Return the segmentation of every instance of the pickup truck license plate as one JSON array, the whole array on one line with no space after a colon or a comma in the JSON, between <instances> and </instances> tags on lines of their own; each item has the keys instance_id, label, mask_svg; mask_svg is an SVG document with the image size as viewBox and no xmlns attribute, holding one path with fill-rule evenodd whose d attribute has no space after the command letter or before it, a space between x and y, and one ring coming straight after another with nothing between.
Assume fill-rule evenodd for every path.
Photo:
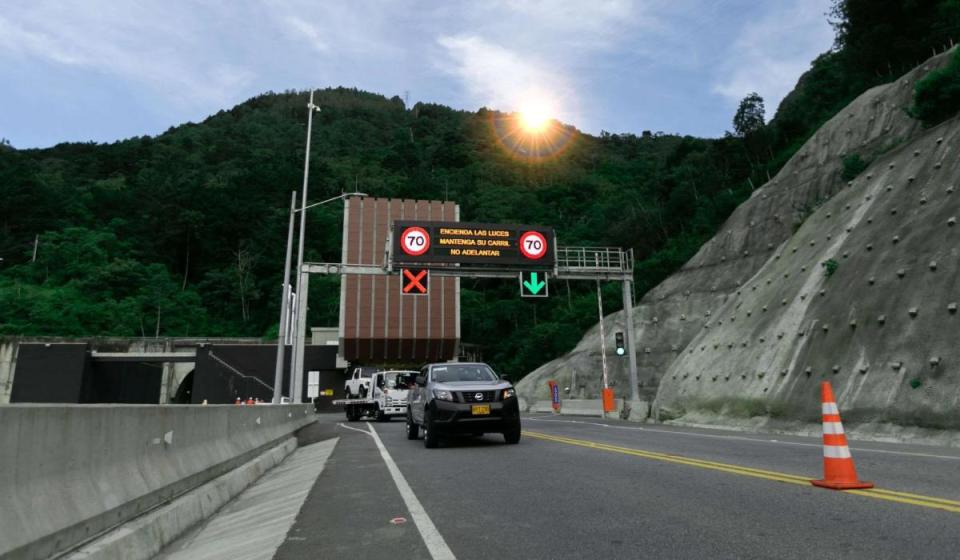
<instances>
[{"instance_id":1,"label":"pickup truck license plate","mask_svg":"<svg viewBox=\"0 0 960 560\"><path fill-rule=\"evenodd\" d=\"M472 415L490 415L490 404L483 404L481 405L472 405L471 409Z\"/></svg>"}]
</instances>

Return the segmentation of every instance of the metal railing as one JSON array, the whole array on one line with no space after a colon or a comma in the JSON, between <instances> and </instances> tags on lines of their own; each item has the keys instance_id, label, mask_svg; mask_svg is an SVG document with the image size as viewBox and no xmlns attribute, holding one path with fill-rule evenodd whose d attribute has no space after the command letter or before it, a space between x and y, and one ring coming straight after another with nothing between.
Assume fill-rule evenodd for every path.
<instances>
[{"instance_id":1,"label":"metal railing","mask_svg":"<svg viewBox=\"0 0 960 560\"><path fill-rule=\"evenodd\" d=\"M632 273L634 261L632 249L624 251L623 249L615 247L570 247L558 246L556 256L556 264L559 271L576 272L608 272Z\"/></svg>"}]
</instances>

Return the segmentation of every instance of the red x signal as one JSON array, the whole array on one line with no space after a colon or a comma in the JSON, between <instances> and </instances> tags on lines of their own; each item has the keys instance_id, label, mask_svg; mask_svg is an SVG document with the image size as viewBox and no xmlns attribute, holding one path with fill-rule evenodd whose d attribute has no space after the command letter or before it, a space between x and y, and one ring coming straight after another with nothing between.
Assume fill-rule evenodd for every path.
<instances>
[{"instance_id":1,"label":"red x signal","mask_svg":"<svg viewBox=\"0 0 960 560\"><path fill-rule=\"evenodd\" d=\"M403 281L402 291L404 294L421 295L427 294L427 277L428 271L424 269L418 270L402 269Z\"/></svg>"}]
</instances>

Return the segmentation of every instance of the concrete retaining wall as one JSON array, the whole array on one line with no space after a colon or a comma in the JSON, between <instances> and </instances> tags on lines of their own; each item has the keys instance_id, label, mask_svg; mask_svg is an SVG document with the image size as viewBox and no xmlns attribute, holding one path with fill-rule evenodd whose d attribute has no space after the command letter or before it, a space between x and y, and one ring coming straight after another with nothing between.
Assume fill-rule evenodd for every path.
<instances>
[{"instance_id":1,"label":"concrete retaining wall","mask_svg":"<svg viewBox=\"0 0 960 560\"><path fill-rule=\"evenodd\" d=\"M288 437L295 430L315 420L308 405L262 406L26 405L0 406L0 558L46 558L68 549L216 477L244 463Z\"/></svg>"}]
</instances>

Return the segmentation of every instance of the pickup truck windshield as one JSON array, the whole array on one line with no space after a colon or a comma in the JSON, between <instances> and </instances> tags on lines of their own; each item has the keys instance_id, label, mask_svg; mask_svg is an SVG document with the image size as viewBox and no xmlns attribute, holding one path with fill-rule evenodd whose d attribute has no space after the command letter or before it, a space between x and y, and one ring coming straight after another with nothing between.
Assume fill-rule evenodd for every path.
<instances>
[{"instance_id":1,"label":"pickup truck windshield","mask_svg":"<svg viewBox=\"0 0 960 560\"><path fill-rule=\"evenodd\" d=\"M458 364L453 365L434 367L432 370L433 380L440 383L453 382L488 381L494 381L498 379L495 373L487 366L483 364Z\"/></svg>"}]
</instances>

